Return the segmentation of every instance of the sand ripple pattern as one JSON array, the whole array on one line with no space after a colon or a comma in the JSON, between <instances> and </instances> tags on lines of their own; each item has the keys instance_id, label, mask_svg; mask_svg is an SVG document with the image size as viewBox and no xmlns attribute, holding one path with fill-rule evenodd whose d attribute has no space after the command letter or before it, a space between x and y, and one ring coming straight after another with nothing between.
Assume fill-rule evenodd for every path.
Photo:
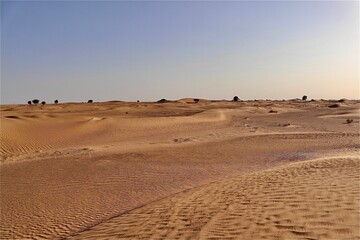
<instances>
[{"instance_id":1,"label":"sand ripple pattern","mask_svg":"<svg viewBox=\"0 0 360 240\"><path fill-rule=\"evenodd\" d=\"M359 229L360 165L360 158L331 158L329 159L320 159L286 165L213 183L166 198L110 220L72 237L72 239L360 239Z\"/></svg>"}]
</instances>

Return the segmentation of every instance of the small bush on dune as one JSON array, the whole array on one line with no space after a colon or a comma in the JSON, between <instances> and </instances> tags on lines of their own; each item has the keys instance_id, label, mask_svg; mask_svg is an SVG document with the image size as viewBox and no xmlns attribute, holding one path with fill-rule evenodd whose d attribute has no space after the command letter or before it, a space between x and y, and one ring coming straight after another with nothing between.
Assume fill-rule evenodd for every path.
<instances>
[{"instance_id":1,"label":"small bush on dune","mask_svg":"<svg viewBox=\"0 0 360 240\"><path fill-rule=\"evenodd\" d=\"M44 105L47 103L44 101L42 101L41 104Z\"/></svg>"},{"instance_id":2,"label":"small bush on dune","mask_svg":"<svg viewBox=\"0 0 360 240\"><path fill-rule=\"evenodd\" d=\"M30 105L33 103L30 101L26 102Z\"/></svg>"},{"instance_id":3,"label":"small bush on dune","mask_svg":"<svg viewBox=\"0 0 360 240\"><path fill-rule=\"evenodd\" d=\"M34 99L33 101L32 99L32 103L36 105L37 104L40 102L38 99Z\"/></svg>"},{"instance_id":4,"label":"small bush on dune","mask_svg":"<svg viewBox=\"0 0 360 240\"><path fill-rule=\"evenodd\" d=\"M93 100L88 100L88 103L93 103Z\"/></svg>"},{"instance_id":5,"label":"small bush on dune","mask_svg":"<svg viewBox=\"0 0 360 240\"><path fill-rule=\"evenodd\" d=\"M333 104L328 106L330 108L337 108L341 106L338 104Z\"/></svg>"},{"instance_id":6,"label":"small bush on dune","mask_svg":"<svg viewBox=\"0 0 360 240\"><path fill-rule=\"evenodd\" d=\"M347 124L351 124L353 121L353 119L347 119L346 122Z\"/></svg>"},{"instance_id":7,"label":"small bush on dune","mask_svg":"<svg viewBox=\"0 0 360 240\"><path fill-rule=\"evenodd\" d=\"M343 98L345 99L341 99L337 101L339 102L344 102L348 99Z\"/></svg>"},{"instance_id":8,"label":"small bush on dune","mask_svg":"<svg viewBox=\"0 0 360 240\"><path fill-rule=\"evenodd\" d=\"M167 100L165 99L161 99L156 102L161 103L167 102Z\"/></svg>"},{"instance_id":9,"label":"small bush on dune","mask_svg":"<svg viewBox=\"0 0 360 240\"><path fill-rule=\"evenodd\" d=\"M234 96L233 99L233 101L239 101L239 97L238 96Z\"/></svg>"},{"instance_id":10,"label":"small bush on dune","mask_svg":"<svg viewBox=\"0 0 360 240\"><path fill-rule=\"evenodd\" d=\"M57 104L58 104L58 100L55 100L54 103Z\"/></svg>"},{"instance_id":11,"label":"small bush on dune","mask_svg":"<svg viewBox=\"0 0 360 240\"><path fill-rule=\"evenodd\" d=\"M270 110L269 113L276 113L278 112L274 110Z\"/></svg>"},{"instance_id":12,"label":"small bush on dune","mask_svg":"<svg viewBox=\"0 0 360 240\"><path fill-rule=\"evenodd\" d=\"M197 103L199 102L199 99L194 99L194 102Z\"/></svg>"},{"instance_id":13,"label":"small bush on dune","mask_svg":"<svg viewBox=\"0 0 360 240\"><path fill-rule=\"evenodd\" d=\"M307 100L307 96L305 94L302 98L303 101L306 101Z\"/></svg>"}]
</instances>

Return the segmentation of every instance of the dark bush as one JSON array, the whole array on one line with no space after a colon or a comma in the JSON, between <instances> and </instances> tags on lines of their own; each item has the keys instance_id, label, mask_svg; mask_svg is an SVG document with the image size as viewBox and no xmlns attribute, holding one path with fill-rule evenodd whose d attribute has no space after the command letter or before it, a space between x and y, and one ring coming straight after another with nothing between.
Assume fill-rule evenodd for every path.
<instances>
[{"instance_id":1,"label":"dark bush","mask_svg":"<svg viewBox=\"0 0 360 240\"><path fill-rule=\"evenodd\" d=\"M93 103L93 100L88 100L88 103Z\"/></svg>"},{"instance_id":2,"label":"dark bush","mask_svg":"<svg viewBox=\"0 0 360 240\"><path fill-rule=\"evenodd\" d=\"M44 105L47 103L44 101L42 101L41 104Z\"/></svg>"},{"instance_id":3,"label":"dark bush","mask_svg":"<svg viewBox=\"0 0 360 240\"><path fill-rule=\"evenodd\" d=\"M341 99L337 101L339 102L344 102L348 100L344 98L345 99Z\"/></svg>"},{"instance_id":4,"label":"dark bush","mask_svg":"<svg viewBox=\"0 0 360 240\"><path fill-rule=\"evenodd\" d=\"M353 119L347 119L346 122L348 124L352 123L353 121Z\"/></svg>"},{"instance_id":5,"label":"dark bush","mask_svg":"<svg viewBox=\"0 0 360 240\"><path fill-rule=\"evenodd\" d=\"M233 101L239 101L239 97L238 96L234 96L233 99Z\"/></svg>"},{"instance_id":6,"label":"dark bush","mask_svg":"<svg viewBox=\"0 0 360 240\"><path fill-rule=\"evenodd\" d=\"M338 104L333 104L328 106L330 108L337 108L341 106Z\"/></svg>"},{"instance_id":7,"label":"dark bush","mask_svg":"<svg viewBox=\"0 0 360 240\"><path fill-rule=\"evenodd\" d=\"M156 102L161 103L167 102L167 100L165 99L161 99Z\"/></svg>"},{"instance_id":8,"label":"dark bush","mask_svg":"<svg viewBox=\"0 0 360 240\"><path fill-rule=\"evenodd\" d=\"M58 104L58 100L55 100L54 103L57 104Z\"/></svg>"},{"instance_id":9,"label":"dark bush","mask_svg":"<svg viewBox=\"0 0 360 240\"><path fill-rule=\"evenodd\" d=\"M274 110L270 110L269 113L276 113L278 112Z\"/></svg>"},{"instance_id":10,"label":"dark bush","mask_svg":"<svg viewBox=\"0 0 360 240\"><path fill-rule=\"evenodd\" d=\"M306 101L307 100L307 96L305 94L302 98L303 101Z\"/></svg>"},{"instance_id":11,"label":"dark bush","mask_svg":"<svg viewBox=\"0 0 360 240\"><path fill-rule=\"evenodd\" d=\"M30 105L33 103L30 101L26 102Z\"/></svg>"},{"instance_id":12,"label":"dark bush","mask_svg":"<svg viewBox=\"0 0 360 240\"><path fill-rule=\"evenodd\" d=\"M37 99L33 99L35 100L32 100L33 105L34 104L38 104L40 101Z\"/></svg>"},{"instance_id":13,"label":"dark bush","mask_svg":"<svg viewBox=\"0 0 360 240\"><path fill-rule=\"evenodd\" d=\"M195 98L197 99L193 99L195 103L198 103L199 101L199 99Z\"/></svg>"},{"instance_id":14,"label":"dark bush","mask_svg":"<svg viewBox=\"0 0 360 240\"><path fill-rule=\"evenodd\" d=\"M137 102L140 102L138 99Z\"/></svg>"}]
</instances>

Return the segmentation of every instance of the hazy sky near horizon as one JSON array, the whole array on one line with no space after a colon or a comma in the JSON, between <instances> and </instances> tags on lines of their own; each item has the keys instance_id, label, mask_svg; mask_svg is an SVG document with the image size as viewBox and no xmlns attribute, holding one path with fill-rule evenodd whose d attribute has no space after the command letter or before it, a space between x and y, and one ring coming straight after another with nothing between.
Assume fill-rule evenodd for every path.
<instances>
[{"instance_id":1,"label":"hazy sky near horizon","mask_svg":"<svg viewBox=\"0 0 360 240\"><path fill-rule=\"evenodd\" d=\"M22 103L35 98L51 102L55 99L61 101L83 101L128 100L154 101L161 98L174 99L189 97L216 99L229 99L236 95L243 99L284 99L300 97L305 94L312 98L359 98L359 2L279 1L197 2L131 1L52 1L1 1L1 103Z\"/></svg>"}]
</instances>

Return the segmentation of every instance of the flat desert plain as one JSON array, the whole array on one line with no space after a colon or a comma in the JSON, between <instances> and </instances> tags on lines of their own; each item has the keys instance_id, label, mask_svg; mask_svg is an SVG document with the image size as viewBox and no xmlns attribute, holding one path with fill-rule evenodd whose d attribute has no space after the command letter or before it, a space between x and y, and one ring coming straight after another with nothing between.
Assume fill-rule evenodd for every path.
<instances>
[{"instance_id":1,"label":"flat desert plain","mask_svg":"<svg viewBox=\"0 0 360 240\"><path fill-rule=\"evenodd\" d=\"M134 103L116 101L97 103L76 103L37 105L1 105L1 112L1 165L1 216L0 235L2 239L359 239L360 212L359 101L333 101L321 100L304 102L300 100L274 101L241 101L237 102L201 100L196 104L191 98L161 103L139 102Z\"/></svg>"}]
</instances>

